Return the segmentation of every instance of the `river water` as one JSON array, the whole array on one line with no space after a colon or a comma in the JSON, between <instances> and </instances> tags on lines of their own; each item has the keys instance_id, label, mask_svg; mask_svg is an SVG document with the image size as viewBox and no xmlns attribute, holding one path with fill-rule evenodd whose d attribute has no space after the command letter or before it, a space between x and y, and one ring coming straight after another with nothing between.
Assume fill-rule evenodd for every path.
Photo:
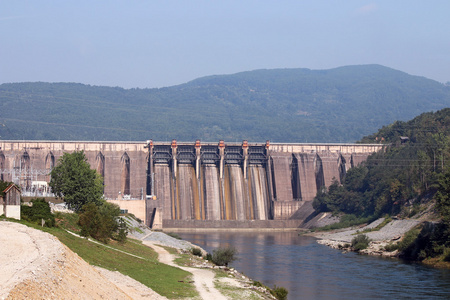
<instances>
[{"instance_id":1,"label":"river water","mask_svg":"<svg viewBox=\"0 0 450 300\"><path fill-rule=\"evenodd\" d=\"M389 259L356 254L352 252L346 253L318 244L313 237L298 236L297 232L224 232L186 233L178 233L182 238L200 246L209 252L221 246L231 245L237 248L239 260L231 264L239 271L253 279L261 282L270 287L279 286L287 288L289 292L288 299L450 299L450 271L431 268L418 264L408 263L395 259Z\"/></svg>"}]
</instances>

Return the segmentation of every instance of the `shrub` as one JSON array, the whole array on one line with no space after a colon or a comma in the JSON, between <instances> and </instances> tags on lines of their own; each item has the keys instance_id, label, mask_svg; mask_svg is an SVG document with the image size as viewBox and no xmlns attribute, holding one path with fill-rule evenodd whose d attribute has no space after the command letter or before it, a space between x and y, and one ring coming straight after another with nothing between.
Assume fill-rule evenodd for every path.
<instances>
[{"instance_id":1,"label":"shrub","mask_svg":"<svg viewBox=\"0 0 450 300\"><path fill-rule=\"evenodd\" d=\"M190 251L193 255L201 257L202 256L202 252L201 249L194 247L196 248L191 248Z\"/></svg>"},{"instance_id":2,"label":"shrub","mask_svg":"<svg viewBox=\"0 0 450 300\"><path fill-rule=\"evenodd\" d=\"M206 260L211 261L212 261L212 254L211 253L207 253L206 256Z\"/></svg>"},{"instance_id":3,"label":"shrub","mask_svg":"<svg viewBox=\"0 0 450 300\"><path fill-rule=\"evenodd\" d=\"M283 287L279 287L275 286L271 291L271 294L277 298L279 300L283 300L287 299L288 291L287 289Z\"/></svg>"},{"instance_id":4,"label":"shrub","mask_svg":"<svg viewBox=\"0 0 450 300\"><path fill-rule=\"evenodd\" d=\"M398 243L390 243L384 247L385 251L392 252L396 250L398 250Z\"/></svg>"},{"instance_id":5,"label":"shrub","mask_svg":"<svg viewBox=\"0 0 450 300\"><path fill-rule=\"evenodd\" d=\"M120 208L116 205L110 203L104 202L101 206L91 203L84 205L80 214L78 223L81 227L81 235L87 237L89 236L104 243L108 242L110 238L122 239L124 241L123 235L127 234L125 221L122 223L121 232L119 231L119 223L117 219L120 213ZM119 233L121 237L118 236Z\"/></svg>"},{"instance_id":6,"label":"shrub","mask_svg":"<svg viewBox=\"0 0 450 300\"><path fill-rule=\"evenodd\" d=\"M182 240L180 239L182 239L177 233L169 232L165 234L167 234L167 235L176 239Z\"/></svg>"},{"instance_id":7,"label":"shrub","mask_svg":"<svg viewBox=\"0 0 450 300\"><path fill-rule=\"evenodd\" d=\"M357 251L359 251L365 249L369 246L370 240L365 234L360 234L353 238L351 244L353 249Z\"/></svg>"},{"instance_id":8,"label":"shrub","mask_svg":"<svg viewBox=\"0 0 450 300\"><path fill-rule=\"evenodd\" d=\"M260 287L264 287L264 286L261 282L257 281L253 281L253 286Z\"/></svg>"},{"instance_id":9,"label":"shrub","mask_svg":"<svg viewBox=\"0 0 450 300\"><path fill-rule=\"evenodd\" d=\"M446 248L444 251L443 258L444 261L449 262L450 262L450 248Z\"/></svg>"},{"instance_id":10,"label":"shrub","mask_svg":"<svg viewBox=\"0 0 450 300\"><path fill-rule=\"evenodd\" d=\"M43 219L45 222L45 227L55 227L55 218L51 211L49 204L45 200L44 198L37 198L31 200L32 206L25 205L21 206L21 218L30 222L35 223L40 225Z\"/></svg>"},{"instance_id":11,"label":"shrub","mask_svg":"<svg viewBox=\"0 0 450 300\"><path fill-rule=\"evenodd\" d=\"M399 242L398 247L399 251L403 252L410 248L414 246L415 242L418 237L420 233L420 229L412 229L406 233L401 241Z\"/></svg>"},{"instance_id":12,"label":"shrub","mask_svg":"<svg viewBox=\"0 0 450 300\"><path fill-rule=\"evenodd\" d=\"M114 238L121 244L126 242L128 231L126 222L121 218L119 218L118 225L118 232L116 237Z\"/></svg>"},{"instance_id":13,"label":"shrub","mask_svg":"<svg viewBox=\"0 0 450 300\"><path fill-rule=\"evenodd\" d=\"M237 258L237 253L238 253L236 248L230 246L228 247L221 247L213 251L212 255L212 259L211 259L213 263L219 266L228 266L228 264L236 260Z\"/></svg>"}]
</instances>

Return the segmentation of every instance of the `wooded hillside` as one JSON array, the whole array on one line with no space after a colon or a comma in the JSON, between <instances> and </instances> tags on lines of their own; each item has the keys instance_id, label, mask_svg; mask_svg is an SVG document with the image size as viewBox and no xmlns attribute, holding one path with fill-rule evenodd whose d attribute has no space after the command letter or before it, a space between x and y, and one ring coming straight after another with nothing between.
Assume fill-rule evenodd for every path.
<instances>
[{"instance_id":1,"label":"wooded hillside","mask_svg":"<svg viewBox=\"0 0 450 300\"><path fill-rule=\"evenodd\" d=\"M448 108L432 113L425 113L407 122L398 121L381 129L377 133L363 138L362 142L372 142L383 139L386 146L386 150L371 155L363 165L349 170L342 185L337 182L317 195L314 206L319 210L326 211L339 211L351 214L370 216L380 216L384 214L398 214L404 210L405 206L412 207L420 202L422 198L431 199L433 194L437 191L440 180L446 171L450 171L450 109Z\"/></svg>"},{"instance_id":2,"label":"wooded hillside","mask_svg":"<svg viewBox=\"0 0 450 300\"><path fill-rule=\"evenodd\" d=\"M260 70L229 75L211 76L197 79L181 85L157 89L124 89L116 87L101 87L70 83L17 83L0 85L0 139L78 140L148 140L168 141L175 138L184 141L217 141L221 139L231 142L247 139L253 143L268 140L275 142L353 142L396 120L407 120L423 112L436 110L450 106L450 87L432 80L411 75L379 65L365 65L344 67L328 70L290 69Z\"/></svg>"}]
</instances>

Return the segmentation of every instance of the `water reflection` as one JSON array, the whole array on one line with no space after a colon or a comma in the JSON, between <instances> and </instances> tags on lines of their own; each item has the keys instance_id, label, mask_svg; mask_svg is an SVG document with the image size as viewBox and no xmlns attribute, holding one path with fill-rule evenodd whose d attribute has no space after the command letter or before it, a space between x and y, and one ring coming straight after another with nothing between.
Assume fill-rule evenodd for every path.
<instances>
[{"instance_id":1,"label":"water reflection","mask_svg":"<svg viewBox=\"0 0 450 300\"><path fill-rule=\"evenodd\" d=\"M450 271L433 269L416 264L408 264L398 260L364 256L353 253L344 253L316 243L314 238L301 236L294 232L253 233L249 232L224 232L208 233L180 233L181 237L200 246L209 252L221 246L233 245L239 250L239 260L231 265L255 280L260 281L271 287L275 285L286 287L289 291L289 299L378 299L382 298L411 299L450 299Z\"/></svg>"}]
</instances>

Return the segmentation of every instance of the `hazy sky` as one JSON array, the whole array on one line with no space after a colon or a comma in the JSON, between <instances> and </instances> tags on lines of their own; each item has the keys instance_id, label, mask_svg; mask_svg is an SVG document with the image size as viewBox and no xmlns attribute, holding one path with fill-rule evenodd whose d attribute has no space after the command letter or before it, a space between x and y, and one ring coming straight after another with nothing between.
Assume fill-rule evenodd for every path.
<instances>
[{"instance_id":1,"label":"hazy sky","mask_svg":"<svg viewBox=\"0 0 450 300\"><path fill-rule=\"evenodd\" d=\"M75 82L96 85L149 88L176 85L207 75L227 74L265 68L296 68L327 69L345 65L368 64L380 64L415 75L423 76L442 82L450 81L450 0L421 1L411 0L362 1L350 0L341 1L297 0L261 1L205 0L92 1L0 0L0 83L34 81L57 82Z\"/></svg>"}]
</instances>

